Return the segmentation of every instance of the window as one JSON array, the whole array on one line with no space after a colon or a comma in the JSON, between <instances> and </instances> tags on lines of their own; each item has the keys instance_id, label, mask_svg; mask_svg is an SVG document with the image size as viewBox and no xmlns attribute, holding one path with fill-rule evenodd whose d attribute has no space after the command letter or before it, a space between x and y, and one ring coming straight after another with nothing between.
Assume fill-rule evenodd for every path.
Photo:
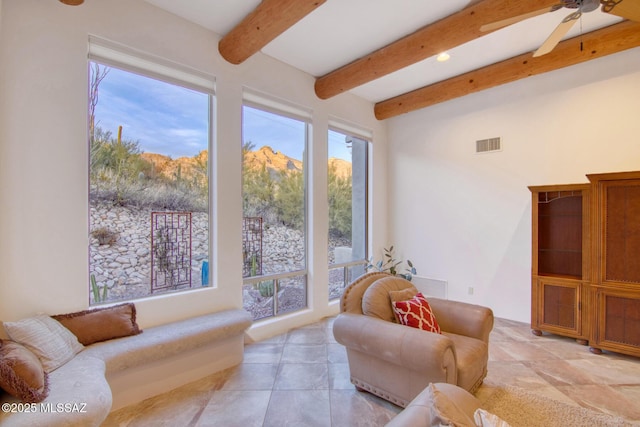
<instances>
[{"instance_id":1,"label":"window","mask_svg":"<svg viewBox=\"0 0 640 427\"><path fill-rule=\"evenodd\" d=\"M213 91L182 81L178 70L170 76L172 69L117 52L95 44L90 46L89 77L89 170L90 236L89 283L91 304L135 299L153 294L190 289L209 285L209 159L210 123Z\"/></svg>"},{"instance_id":2,"label":"window","mask_svg":"<svg viewBox=\"0 0 640 427\"><path fill-rule=\"evenodd\" d=\"M273 108L247 101L243 107L243 256L243 306L256 320L302 309L307 307L306 182L305 155L309 130L308 119Z\"/></svg>"},{"instance_id":3,"label":"window","mask_svg":"<svg viewBox=\"0 0 640 427\"><path fill-rule=\"evenodd\" d=\"M368 141L354 136L347 132L329 129L328 138L328 191L329 227L329 300L340 298L345 286L365 272L367 240L367 165Z\"/></svg>"}]
</instances>

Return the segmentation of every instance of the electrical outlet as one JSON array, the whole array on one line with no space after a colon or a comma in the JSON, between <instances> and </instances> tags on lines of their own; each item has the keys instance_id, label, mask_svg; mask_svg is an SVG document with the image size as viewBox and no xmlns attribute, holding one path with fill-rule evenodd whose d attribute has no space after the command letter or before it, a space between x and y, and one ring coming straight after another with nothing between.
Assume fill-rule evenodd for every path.
<instances>
[{"instance_id":1,"label":"electrical outlet","mask_svg":"<svg viewBox=\"0 0 640 427\"><path fill-rule=\"evenodd\" d=\"M469 287L468 289L468 293L469 295L473 295L474 291L474 288L473 287Z\"/></svg>"}]
</instances>

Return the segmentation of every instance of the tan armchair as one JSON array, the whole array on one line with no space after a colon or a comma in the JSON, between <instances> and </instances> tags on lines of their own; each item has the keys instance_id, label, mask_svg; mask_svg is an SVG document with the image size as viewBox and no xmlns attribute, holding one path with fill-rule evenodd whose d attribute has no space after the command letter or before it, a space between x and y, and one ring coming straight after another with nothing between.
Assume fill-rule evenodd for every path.
<instances>
[{"instance_id":1,"label":"tan armchair","mask_svg":"<svg viewBox=\"0 0 640 427\"><path fill-rule=\"evenodd\" d=\"M347 349L351 381L359 390L365 390L400 406L404 407L430 383L440 382L454 384L473 392L480 386L487 372L489 334L493 326L493 312L488 308L465 303L427 297L442 332L437 334L398 324L393 314L389 292L413 288L412 282L384 273L368 273L351 283L345 290L341 299L341 312L335 320L333 328L335 339Z\"/></svg>"}]
</instances>

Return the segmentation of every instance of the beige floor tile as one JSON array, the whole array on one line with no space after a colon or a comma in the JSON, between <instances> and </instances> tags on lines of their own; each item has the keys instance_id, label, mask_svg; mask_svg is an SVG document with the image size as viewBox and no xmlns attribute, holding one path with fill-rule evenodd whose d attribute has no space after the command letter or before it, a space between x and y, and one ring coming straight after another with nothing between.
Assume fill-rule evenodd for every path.
<instances>
[{"instance_id":1,"label":"beige floor tile","mask_svg":"<svg viewBox=\"0 0 640 427\"><path fill-rule=\"evenodd\" d=\"M353 385L350 381L350 375L348 363L333 363L328 365L329 381L329 388L333 390L338 389L355 390Z\"/></svg>"},{"instance_id":2,"label":"beige floor tile","mask_svg":"<svg viewBox=\"0 0 640 427\"><path fill-rule=\"evenodd\" d=\"M503 351L514 358L514 360L526 361L527 360L558 360L558 357L553 353L544 349L543 347L535 343L518 341L516 341L502 348Z\"/></svg>"},{"instance_id":3,"label":"beige floor tile","mask_svg":"<svg viewBox=\"0 0 640 427\"><path fill-rule=\"evenodd\" d=\"M284 348L281 361L283 363L327 363L327 344L286 344Z\"/></svg>"},{"instance_id":4,"label":"beige floor tile","mask_svg":"<svg viewBox=\"0 0 640 427\"><path fill-rule=\"evenodd\" d=\"M304 344L325 344L329 341L327 337L330 332L325 328L300 328L288 332L286 341L287 343Z\"/></svg>"},{"instance_id":5,"label":"beige floor tile","mask_svg":"<svg viewBox=\"0 0 640 427\"><path fill-rule=\"evenodd\" d=\"M532 388L536 388L548 385L548 383L532 369L519 361L511 362L498 361L500 362L490 361L488 365L488 374L484 382L494 385L503 384L507 384L528 389Z\"/></svg>"},{"instance_id":6,"label":"beige floor tile","mask_svg":"<svg viewBox=\"0 0 640 427\"><path fill-rule=\"evenodd\" d=\"M336 343L327 344L328 362L331 363L345 363L348 361L347 356L346 348L340 344Z\"/></svg>"},{"instance_id":7,"label":"beige floor tile","mask_svg":"<svg viewBox=\"0 0 640 427\"><path fill-rule=\"evenodd\" d=\"M573 366L570 361L558 359L554 360L530 360L525 364L550 384L554 386L579 385L592 384L597 383L591 374Z\"/></svg>"},{"instance_id":8,"label":"beige floor tile","mask_svg":"<svg viewBox=\"0 0 640 427\"><path fill-rule=\"evenodd\" d=\"M273 363L275 364L280 363L284 346L284 343L265 344L258 343L252 344L244 346L244 363Z\"/></svg>"},{"instance_id":9,"label":"beige floor tile","mask_svg":"<svg viewBox=\"0 0 640 427\"><path fill-rule=\"evenodd\" d=\"M331 427L331 422L329 396L329 390L311 390L297 391L276 390L272 392L270 403L265 418L264 427L300 426L310 427Z\"/></svg>"},{"instance_id":10,"label":"beige floor tile","mask_svg":"<svg viewBox=\"0 0 640 427\"><path fill-rule=\"evenodd\" d=\"M312 364L304 363L288 363L281 365L274 386L274 390L311 390L328 389L329 385L328 364L324 363L316 363Z\"/></svg>"},{"instance_id":11,"label":"beige floor tile","mask_svg":"<svg viewBox=\"0 0 640 427\"><path fill-rule=\"evenodd\" d=\"M220 389L229 391L230 390L272 390L278 369L278 364L257 363L253 364L245 363L233 368L228 369L228 377Z\"/></svg>"},{"instance_id":12,"label":"beige floor tile","mask_svg":"<svg viewBox=\"0 0 640 427\"><path fill-rule=\"evenodd\" d=\"M138 426L302 426L306 427L321 426L345 427L360 426L383 426L402 409L368 393L358 392L350 382L347 356L344 347L336 342L332 333L333 317L257 343L246 344L244 363L179 388L110 414L103 426L133 427ZM570 338L546 334L540 337L532 335L528 324L497 318L490 339L490 355L487 378L475 395L483 400L499 386L508 385L521 387L543 396L635 420L640 423L640 359L615 353L593 354Z\"/></svg>"},{"instance_id":13,"label":"beige floor tile","mask_svg":"<svg viewBox=\"0 0 640 427\"><path fill-rule=\"evenodd\" d=\"M259 427L263 425L271 395L271 391L216 391L212 396L209 402L205 407L195 425L198 427Z\"/></svg>"},{"instance_id":14,"label":"beige floor tile","mask_svg":"<svg viewBox=\"0 0 640 427\"><path fill-rule=\"evenodd\" d=\"M371 394L358 392L353 388L350 390L332 390L330 394L331 402L331 418L333 427L368 427L383 426L391 420L402 409Z\"/></svg>"},{"instance_id":15,"label":"beige floor tile","mask_svg":"<svg viewBox=\"0 0 640 427\"><path fill-rule=\"evenodd\" d=\"M622 359L604 358L600 355L594 355L594 357L586 359L572 360L567 362L573 367L593 379L593 383L612 384L618 384L620 385L632 383L640 383L640 364L635 361Z\"/></svg>"},{"instance_id":16,"label":"beige floor tile","mask_svg":"<svg viewBox=\"0 0 640 427\"><path fill-rule=\"evenodd\" d=\"M623 395L624 389L617 390L605 385L597 384L591 385L582 385L562 386L558 387L562 392L582 406L591 409L597 410L601 412L613 415L619 415L632 420L640 421L640 406L633 396Z\"/></svg>"}]
</instances>

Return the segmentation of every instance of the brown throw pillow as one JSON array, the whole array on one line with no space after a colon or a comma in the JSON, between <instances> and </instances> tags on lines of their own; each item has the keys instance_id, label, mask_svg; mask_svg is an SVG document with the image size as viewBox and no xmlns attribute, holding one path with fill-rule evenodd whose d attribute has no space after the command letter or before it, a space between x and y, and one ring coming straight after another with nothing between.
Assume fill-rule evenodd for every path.
<instances>
[{"instance_id":1,"label":"brown throw pillow","mask_svg":"<svg viewBox=\"0 0 640 427\"><path fill-rule=\"evenodd\" d=\"M23 346L15 342L7 340L0 340L0 387L10 394L21 399L25 403L35 403L40 402L46 398L48 394L48 375L44 371L41 363L37 356Z\"/></svg>"},{"instance_id":2,"label":"brown throw pillow","mask_svg":"<svg viewBox=\"0 0 640 427\"><path fill-rule=\"evenodd\" d=\"M126 303L113 306L78 312L52 316L75 335L80 343L87 345L98 342L127 336L136 335L143 331L139 328L136 322L136 311L134 303Z\"/></svg>"}]
</instances>

